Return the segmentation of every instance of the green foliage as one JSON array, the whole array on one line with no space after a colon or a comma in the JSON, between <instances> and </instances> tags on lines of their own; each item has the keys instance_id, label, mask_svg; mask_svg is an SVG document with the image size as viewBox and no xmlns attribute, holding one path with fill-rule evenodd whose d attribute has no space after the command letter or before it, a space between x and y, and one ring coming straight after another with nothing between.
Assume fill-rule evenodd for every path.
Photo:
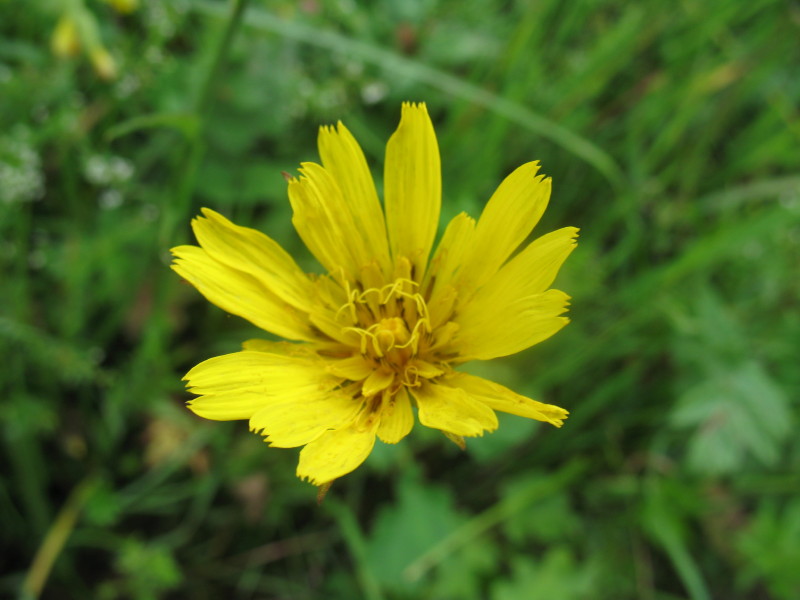
<instances>
[{"instance_id":1,"label":"green foliage","mask_svg":"<svg viewBox=\"0 0 800 600\"><path fill-rule=\"evenodd\" d=\"M761 504L754 518L740 538L738 548L742 554L742 570L740 579L744 586L752 588L758 581L765 581L769 590L776 598L785 599L795 598L800 592L800 576L796 567L800 558L800 550L796 541L800 535L800 503L795 500L780 509L777 503L768 501Z\"/></svg>"},{"instance_id":2,"label":"green foliage","mask_svg":"<svg viewBox=\"0 0 800 600\"><path fill-rule=\"evenodd\" d=\"M738 323L726 313L725 308L709 289L704 289L698 298L696 314L682 325L687 337L680 340L680 356L692 364L686 370L699 372L700 380L694 382L679 396L671 416L671 423L679 427L690 427L694 430L688 442L686 459L690 469L711 475L731 474L746 465L748 458L753 457L767 467L775 467L781 459L781 451L792 430L792 417L786 395L759 363L748 355L743 333Z\"/></svg>"},{"instance_id":3,"label":"green foliage","mask_svg":"<svg viewBox=\"0 0 800 600\"><path fill-rule=\"evenodd\" d=\"M155 544L149 545L143 544L130 537L118 552L116 563L117 568L126 578L129 586L128 593L130 597L140 600L148 600L160 597L164 591L176 587L182 578L180 571L171 554L167 548Z\"/></svg>"},{"instance_id":4,"label":"green foliage","mask_svg":"<svg viewBox=\"0 0 800 600\"><path fill-rule=\"evenodd\" d=\"M398 498L394 503L384 505L376 516L367 548L367 566L382 586L412 598L418 593L423 582L418 579L412 581L405 572L406 568L419 556L464 523L465 517L455 509L451 491L430 482L421 482L409 477L404 477L398 483L397 490ZM473 591L470 580L475 574L474 570L466 568L467 564L459 559L461 586L466 586L468 592ZM398 543L398 532L402 532L402 543Z\"/></svg>"},{"instance_id":5,"label":"green foliage","mask_svg":"<svg viewBox=\"0 0 800 600\"><path fill-rule=\"evenodd\" d=\"M553 598L572 600L597 597L592 567L576 561L568 548L556 546L546 551L540 560L534 561L520 557L515 560L512 566L512 574L509 580L500 579L493 587L491 598L495 600L515 600L521 598L536 600L545 600Z\"/></svg>"},{"instance_id":6,"label":"green foliage","mask_svg":"<svg viewBox=\"0 0 800 600\"><path fill-rule=\"evenodd\" d=\"M672 421L677 425L696 427L694 434L689 440L687 460L691 469L712 474L731 474L746 463L746 458L753 456L766 466L774 467L780 461L783 444L792 428L787 403L782 392L757 364L748 362L702 382L689 390L681 397Z\"/></svg>"},{"instance_id":7,"label":"green foliage","mask_svg":"<svg viewBox=\"0 0 800 600\"><path fill-rule=\"evenodd\" d=\"M800 315L800 148L798 8L771 0L745 2L499 2L493 1L249 2L239 24L226 1L140 2L133 12L116 12L120 2L37 0L0 18L0 331L0 439L0 596L29 598L265 598L472 599L794 599L800 595L797 571L800 528L798 415ZM181 375L204 358L231 351L259 332L208 304L168 269L167 249L190 240L189 220L205 205L277 239L310 271L318 270L293 231L282 173L316 157L316 126L343 119L362 144L380 186L385 141L397 123L402 100L426 100L436 126L442 157L446 218L465 210L476 217L498 182L517 165L538 158L554 182L552 202L537 233L572 224L581 228L580 244L556 283L573 297L570 327L521 356L467 367L534 398L566 407L572 414L561 430L509 416L495 434L467 442L467 452L419 425L399 446L379 445L363 469L336 483L320 508L311 487L295 478L296 451L269 449L241 423L205 423L185 410ZM50 37L62 17L75 18L82 42L75 56L54 57ZM90 46L107 49L117 75L99 69Z\"/></svg>"}]
</instances>

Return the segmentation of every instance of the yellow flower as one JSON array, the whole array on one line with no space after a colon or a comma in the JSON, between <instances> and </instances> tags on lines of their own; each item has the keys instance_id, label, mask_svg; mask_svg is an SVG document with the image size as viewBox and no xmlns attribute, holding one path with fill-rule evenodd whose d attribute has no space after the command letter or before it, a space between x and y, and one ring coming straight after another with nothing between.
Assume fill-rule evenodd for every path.
<instances>
[{"instance_id":1,"label":"yellow flower","mask_svg":"<svg viewBox=\"0 0 800 600\"><path fill-rule=\"evenodd\" d=\"M80 52L81 46L77 27L70 15L65 14L59 20L53 32L51 39L51 48L54 54L60 58L68 58L76 56Z\"/></svg>"},{"instance_id":2,"label":"yellow flower","mask_svg":"<svg viewBox=\"0 0 800 600\"><path fill-rule=\"evenodd\" d=\"M578 229L569 226L540 237L511 258L539 220L550 198L551 180L538 174L539 163L527 163L510 174L491 197L477 222L462 212L449 223L431 259L441 205L440 157L434 130L424 104L404 103L400 125L386 146L383 210L361 148L344 125L320 128L318 144L323 164L302 163L299 177L289 180L288 189L296 231L328 273L317 275L306 274L274 240L255 230L235 225L209 208L191 223L200 246L174 247L174 269L215 305L291 342L249 340L242 351L205 360L186 375L189 391L200 396L188 404L197 415L214 420L244 419L273 446L286 448L303 446L296 475L322 487L357 468L371 452L376 436L386 443L396 444L412 430L415 406L420 424L440 430L463 447L463 436L479 436L498 427L496 410L561 426L568 411L521 396L496 383L453 369L466 361L490 359L516 353L550 337L569 321L563 316L570 297L549 287L575 244Z\"/></svg>"}]
</instances>

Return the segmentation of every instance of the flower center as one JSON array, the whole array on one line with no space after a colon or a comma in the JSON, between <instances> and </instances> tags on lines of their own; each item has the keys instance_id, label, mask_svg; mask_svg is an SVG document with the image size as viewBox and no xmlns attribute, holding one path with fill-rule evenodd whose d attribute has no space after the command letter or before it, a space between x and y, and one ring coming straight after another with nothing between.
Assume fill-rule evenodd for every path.
<instances>
[{"instance_id":1,"label":"flower center","mask_svg":"<svg viewBox=\"0 0 800 600\"><path fill-rule=\"evenodd\" d=\"M406 347L411 339L411 335L404 320L398 317L392 317L381 320L372 326L374 339L373 344L375 353L379 356L385 355L396 348L401 349Z\"/></svg>"},{"instance_id":2,"label":"flower center","mask_svg":"<svg viewBox=\"0 0 800 600\"><path fill-rule=\"evenodd\" d=\"M363 289L355 288L348 291L348 301L338 310L337 317L343 325L343 330L361 354L374 362L376 367L382 365L391 367L395 371L403 370L408 361L423 352L429 346L431 330L427 307L424 298L418 291L418 284L412 280L400 278L385 286Z\"/></svg>"}]
</instances>

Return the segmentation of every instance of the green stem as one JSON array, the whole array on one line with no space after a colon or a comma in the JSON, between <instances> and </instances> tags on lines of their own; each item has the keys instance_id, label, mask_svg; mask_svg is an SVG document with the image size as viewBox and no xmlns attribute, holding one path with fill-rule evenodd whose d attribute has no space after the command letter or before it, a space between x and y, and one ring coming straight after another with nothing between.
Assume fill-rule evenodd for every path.
<instances>
[{"instance_id":1,"label":"green stem","mask_svg":"<svg viewBox=\"0 0 800 600\"><path fill-rule=\"evenodd\" d=\"M21 591L21 598L25 600L38 598L48 578L53 566L74 528L81 510L94 489L95 478L90 475L74 488L46 535L34 558L23 583Z\"/></svg>"},{"instance_id":2,"label":"green stem","mask_svg":"<svg viewBox=\"0 0 800 600\"><path fill-rule=\"evenodd\" d=\"M238 29L242 22L242 19L248 0L233 0L233 6L227 24L204 83L198 96L195 105L195 112L199 115L204 114L211 104L212 97L214 86L225 63L233 40Z\"/></svg>"},{"instance_id":3,"label":"green stem","mask_svg":"<svg viewBox=\"0 0 800 600\"><path fill-rule=\"evenodd\" d=\"M181 175L177 183L175 199L170 204L170 210L164 213L160 235L159 246L166 247L171 245L178 222L185 217L196 180L196 175L205 153L204 131L205 127L205 118L213 103L213 93L226 62L235 36L240 27L248 0L233 0L233 5L228 18L227 23L203 83L194 102L193 113L197 120L198 126L194 134L189 140L189 145L185 151L181 161L179 171Z\"/></svg>"}]
</instances>

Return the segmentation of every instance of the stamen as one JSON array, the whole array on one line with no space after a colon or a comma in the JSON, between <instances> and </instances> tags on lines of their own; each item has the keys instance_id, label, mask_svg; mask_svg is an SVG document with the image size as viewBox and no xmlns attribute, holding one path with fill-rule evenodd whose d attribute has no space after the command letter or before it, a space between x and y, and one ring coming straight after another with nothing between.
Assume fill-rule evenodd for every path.
<instances>
[{"instance_id":1,"label":"stamen","mask_svg":"<svg viewBox=\"0 0 800 600\"><path fill-rule=\"evenodd\" d=\"M338 321L342 312L348 309L350 310L350 315L353 323L358 323L357 312L357 308L355 302L359 294L357 289L350 289L350 282L345 280L345 287L346 297L348 298L347 302L340 307L336 313L335 318Z\"/></svg>"},{"instance_id":2,"label":"stamen","mask_svg":"<svg viewBox=\"0 0 800 600\"><path fill-rule=\"evenodd\" d=\"M337 321L342 322L347 314L348 326L342 328L343 333L355 333L358 337L358 347L361 355L396 369L399 373L404 372L406 364L423 350L427 352L431 342L430 335L432 331L431 318L424 296L418 292L420 284L406 277L397 277L394 281L379 287L361 288L359 284L346 282L343 291L347 300L336 312ZM424 376L412 370L405 377L407 385L416 386Z\"/></svg>"},{"instance_id":3,"label":"stamen","mask_svg":"<svg viewBox=\"0 0 800 600\"><path fill-rule=\"evenodd\" d=\"M374 335L367 330L357 327L346 327L341 330L347 333L353 332L360 336L360 352L363 356L367 354L367 338L374 338Z\"/></svg>"}]
</instances>

